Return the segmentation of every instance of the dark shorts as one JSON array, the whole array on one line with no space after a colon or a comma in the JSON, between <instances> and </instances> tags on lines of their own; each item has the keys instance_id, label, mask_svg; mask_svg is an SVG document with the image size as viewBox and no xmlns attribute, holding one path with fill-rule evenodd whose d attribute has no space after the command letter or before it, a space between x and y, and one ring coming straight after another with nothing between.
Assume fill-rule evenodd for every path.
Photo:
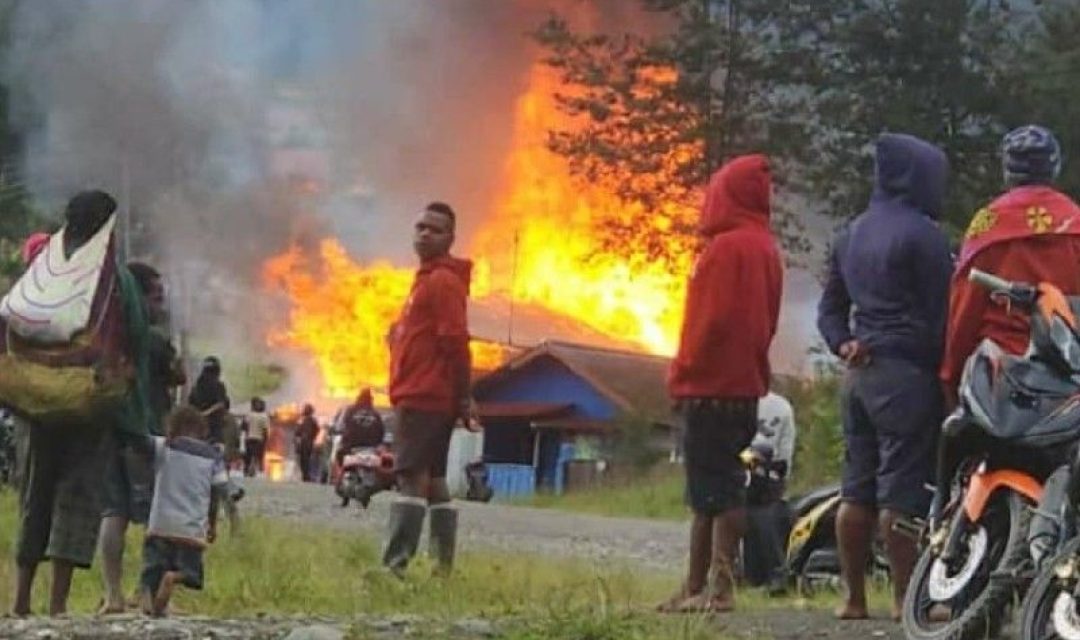
<instances>
[{"instance_id":1,"label":"dark shorts","mask_svg":"<svg viewBox=\"0 0 1080 640\"><path fill-rule=\"evenodd\" d=\"M750 444L757 430L757 399L686 399L682 404L684 462L686 474L686 500L696 515L713 516L746 505L746 469L739 456Z\"/></svg>"},{"instance_id":2,"label":"dark shorts","mask_svg":"<svg viewBox=\"0 0 1080 640\"><path fill-rule=\"evenodd\" d=\"M203 561L203 550L200 546L186 544L163 538L149 536L144 540L143 553L143 569L140 582L143 589L147 589L152 593L156 593L166 572L179 572L181 576L180 583L191 589L202 590L204 578Z\"/></svg>"},{"instance_id":3,"label":"dark shorts","mask_svg":"<svg viewBox=\"0 0 1080 640\"><path fill-rule=\"evenodd\" d=\"M61 560L83 568L90 567L94 556L104 504L104 485L107 463L113 453L113 441L107 428L71 424L31 425L20 420L16 431L19 471L19 523L15 551L17 564L22 567L31 567L44 560Z\"/></svg>"},{"instance_id":4,"label":"dark shorts","mask_svg":"<svg viewBox=\"0 0 1080 640\"><path fill-rule=\"evenodd\" d=\"M846 449L841 493L843 500L875 508L889 509L918 518L926 515L932 495L926 487L932 478L937 441L944 412L940 385L935 373L903 360L878 358L866 367L849 371L844 388L842 415Z\"/></svg>"},{"instance_id":5,"label":"dark shorts","mask_svg":"<svg viewBox=\"0 0 1080 640\"><path fill-rule=\"evenodd\" d=\"M393 448L395 456L395 473L403 473L429 471L432 478L445 478L447 471L447 461L454 420L445 413L431 412L402 408L395 410L396 422L394 433Z\"/></svg>"},{"instance_id":6,"label":"dark shorts","mask_svg":"<svg viewBox=\"0 0 1080 640\"><path fill-rule=\"evenodd\" d=\"M154 472L152 459L144 452L139 452L121 441L115 448L115 452L109 461L104 487L105 499L104 517L122 517L135 524L145 525L148 520L153 493Z\"/></svg>"}]
</instances>

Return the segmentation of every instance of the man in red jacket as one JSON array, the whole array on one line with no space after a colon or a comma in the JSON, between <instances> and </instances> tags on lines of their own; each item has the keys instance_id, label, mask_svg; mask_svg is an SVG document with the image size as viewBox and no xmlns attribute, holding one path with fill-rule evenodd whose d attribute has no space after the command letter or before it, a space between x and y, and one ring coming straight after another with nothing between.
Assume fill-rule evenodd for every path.
<instances>
[{"instance_id":1,"label":"man in red jacket","mask_svg":"<svg viewBox=\"0 0 1080 640\"><path fill-rule=\"evenodd\" d=\"M945 355L940 374L948 396L953 403L966 360L984 338L991 338L1009 353L1022 354L1028 346L1029 328L1026 318L992 302L987 291L967 280L973 267L1007 279L1031 283L1048 282L1055 284L1067 295L1080 295L1080 207L1052 186L1061 169L1061 150L1052 133L1042 127L1030 125L1015 130L1006 135L1002 145L1003 165L1007 192L975 214L966 233L952 282Z\"/></svg>"},{"instance_id":2,"label":"man in red jacket","mask_svg":"<svg viewBox=\"0 0 1080 640\"><path fill-rule=\"evenodd\" d=\"M446 480L447 458L452 430L456 421L462 419L470 429L476 426L470 393L471 362L466 314L472 263L449 255L454 239L456 219L453 209L443 202L429 203L415 224L414 248L421 262L406 304L390 333L391 364L389 394L397 416L394 434L395 466L401 496L391 506L389 535L382 563L400 576L416 552L427 510L431 513L430 531L431 553L440 572L448 572L453 564L458 514L451 506Z\"/></svg>"},{"instance_id":3,"label":"man in red jacket","mask_svg":"<svg viewBox=\"0 0 1080 640\"><path fill-rule=\"evenodd\" d=\"M738 454L750 444L757 430L757 400L767 394L770 378L768 351L776 331L782 290L782 261L769 227L771 182L768 160L762 155L748 155L734 159L712 176L707 190L698 231L707 240L690 277L679 349L670 369L668 387L683 417L687 498L694 515L691 529L689 571L681 591L661 607L668 611L731 611L734 607L733 560L746 525L745 497L745 470Z\"/></svg>"}]
</instances>

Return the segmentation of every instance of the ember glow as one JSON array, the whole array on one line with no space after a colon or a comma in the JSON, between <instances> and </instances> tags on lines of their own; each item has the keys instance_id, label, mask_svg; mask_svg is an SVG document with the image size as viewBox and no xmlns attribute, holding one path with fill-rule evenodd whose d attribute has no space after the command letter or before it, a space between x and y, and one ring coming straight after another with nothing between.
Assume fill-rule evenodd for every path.
<instances>
[{"instance_id":1,"label":"ember glow","mask_svg":"<svg viewBox=\"0 0 1080 640\"><path fill-rule=\"evenodd\" d=\"M631 247L606 249L596 231L604 220L618 220L667 228L675 217L694 214L683 206L671 205L662 216L650 216L619 201L611 185L585 184L571 176L564 160L546 149L548 131L573 126L556 106L552 93L559 87L551 69L537 63L530 72L528 89L517 99L512 143L501 184L489 215L465 255L477 262L472 295L475 300L496 293L568 316L593 329L656 354L672 354L677 344L686 280L693 258L689 249L674 251L674 259L662 263ZM361 385L385 387L390 361L385 338L409 291L413 271L383 262L361 264L353 261L335 239L325 239L315 255L306 255L297 247L264 263L263 278L271 289L283 291L290 303L289 326L268 336L271 346L295 348L309 353L321 370L327 396L352 397ZM474 365L480 369L497 367L504 354L496 344L473 342ZM654 77L674 79L674 72L659 70ZM691 147L679 153L695 153Z\"/></svg>"}]
</instances>

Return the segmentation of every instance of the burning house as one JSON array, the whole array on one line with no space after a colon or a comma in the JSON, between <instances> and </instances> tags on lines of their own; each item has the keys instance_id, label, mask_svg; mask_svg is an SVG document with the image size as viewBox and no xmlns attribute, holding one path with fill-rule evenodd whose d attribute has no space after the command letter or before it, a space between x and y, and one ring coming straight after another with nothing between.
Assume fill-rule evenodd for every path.
<instances>
[{"instance_id":1,"label":"burning house","mask_svg":"<svg viewBox=\"0 0 1080 640\"><path fill-rule=\"evenodd\" d=\"M589 480L625 427L633 424L650 429L654 446L667 449L672 445L675 423L664 383L670 359L643 353L553 341L548 341L517 356L475 382L474 395L485 428L483 454L497 493L528 493L538 488L560 493Z\"/></svg>"}]
</instances>

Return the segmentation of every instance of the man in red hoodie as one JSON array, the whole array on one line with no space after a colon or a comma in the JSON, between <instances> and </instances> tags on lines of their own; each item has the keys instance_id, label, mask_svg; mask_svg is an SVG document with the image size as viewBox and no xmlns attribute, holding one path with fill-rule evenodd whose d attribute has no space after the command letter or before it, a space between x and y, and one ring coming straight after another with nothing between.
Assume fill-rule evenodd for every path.
<instances>
[{"instance_id":1,"label":"man in red hoodie","mask_svg":"<svg viewBox=\"0 0 1080 640\"><path fill-rule=\"evenodd\" d=\"M470 393L471 362L466 314L472 263L449 255L454 239L456 215L446 203L434 202L427 206L415 224L414 248L421 262L409 296L389 336L391 359L389 392L396 416L394 445L400 497L391 505L388 539L382 564L400 576L416 552L427 510L431 512L430 531L431 554L440 572L448 572L453 564L458 514L451 506L446 480L447 458L452 430L456 421L462 419L470 429L476 426Z\"/></svg>"},{"instance_id":2,"label":"man in red hoodie","mask_svg":"<svg viewBox=\"0 0 1080 640\"><path fill-rule=\"evenodd\" d=\"M768 350L776 331L782 290L782 260L769 227L771 182L768 160L760 154L734 158L710 178L698 230L706 241L689 281L680 345L669 374L668 389L683 418L687 498L694 515L691 529L689 571L681 591L661 608L668 611L731 611L734 607L733 560L746 525L745 497L745 470L738 454L750 444L757 430L757 400L767 394L770 380Z\"/></svg>"}]
</instances>

